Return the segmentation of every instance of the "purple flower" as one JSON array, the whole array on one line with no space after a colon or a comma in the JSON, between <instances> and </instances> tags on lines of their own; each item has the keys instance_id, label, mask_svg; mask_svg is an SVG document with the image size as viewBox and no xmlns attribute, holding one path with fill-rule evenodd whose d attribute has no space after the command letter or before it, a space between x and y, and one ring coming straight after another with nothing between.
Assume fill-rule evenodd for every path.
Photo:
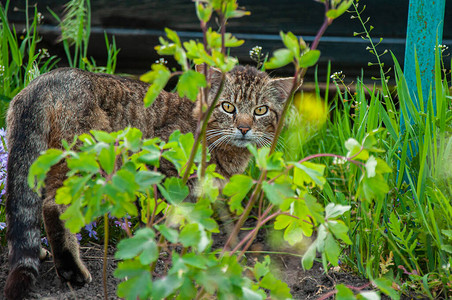
<instances>
[{"instance_id":1,"label":"purple flower","mask_svg":"<svg viewBox=\"0 0 452 300\"><path fill-rule=\"evenodd\" d=\"M47 237L42 237L41 240L41 242L47 246L49 246L48 242Z\"/></svg>"},{"instance_id":2,"label":"purple flower","mask_svg":"<svg viewBox=\"0 0 452 300\"><path fill-rule=\"evenodd\" d=\"M80 242L82 239L82 235L80 233L76 233L76 237L78 242Z\"/></svg>"},{"instance_id":3,"label":"purple flower","mask_svg":"<svg viewBox=\"0 0 452 300\"><path fill-rule=\"evenodd\" d=\"M89 237L94 238L97 240L98 240L97 232L94 230L95 226L97 226L96 221L94 221L91 223L86 225L85 228L85 229L88 233Z\"/></svg>"},{"instance_id":4,"label":"purple flower","mask_svg":"<svg viewBox=\"0 0 452 300\"><path fill-rule=\"evenodd\" d=\"M5 194L6 190L6 179L7 175L6 171L8 158L8 155L6 147L6 133L5 129L1 128L0 129L0 203L1 203L3 195Z\"/></svg>"},{"instance_id":5,"label":"purple flower","mask_svg":"<svg viewBox=\"0 0 452 300\"><path fill-rule=\"evenodd\" d=\"M6 223L4 222L0 222L0 230L2 230L6 228Z\"/></svg>"},{"instance_id":6,"label":"purple flower","mask_svg":"<svg viewBox=\"0 0 452 300\"><path fill-rule=\"evenodd\" d=\"M122 228L123 230L127 230L126 229L131 227L132 223L129 221L127 221L127 225L124 219L122 219L122 222L117 220L114 221L114 225L115 223L116 227L118 227Z\"/></svg>"}]
</instances>

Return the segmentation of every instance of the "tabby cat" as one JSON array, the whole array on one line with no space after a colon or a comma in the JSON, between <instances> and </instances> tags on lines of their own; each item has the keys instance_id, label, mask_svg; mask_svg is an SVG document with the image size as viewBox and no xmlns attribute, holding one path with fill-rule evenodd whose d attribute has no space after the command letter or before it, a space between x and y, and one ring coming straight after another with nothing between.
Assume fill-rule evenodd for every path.
<instances>
[{"instance_id":1,"label":"tabby cat","mask_svg":"<svg viewBox=\"0 0 452 300\"><path fill-rule=\"evenodd\" d=\"M7 116L7 137L9 152L6 199L7 231L10 270L4 292L7 299L22 299L27 295L36 280L41 255L41 214L49 241L57 273L62 280L81 285L91 281L91 275L81 259L76 237L67 230L59 217L65 208L54 202L56 191L62 184L68 168L63 162L52 168L48 175L42 199L27 185L27 175L32 162L47 148L61 148L61 139L71 141L73 137L93 130L117 131L129 126L142 130L144 138L159 137L166 141L173 131L179 130L183 133L196 131L199 107L194 103L173 93L163 91L149 108L144 108L143 99L149 85L141 81L105 74L96 74L76 69L61 68L40 76L32 82L11 101ZM261 146L271 143L284 103L292 86L292 78L271 79L267 74L252 67L237 66L226 75L224 88L207 127L207 142L211 152L211 162L217 165L216 171L226 178L244 171L248 163L250 155L246 147L249 142ZM211 85L208 98L211 102L220 87L221 73L214 69L208 69ZM162 164L160 171L168 175L175 171L169 164ZM198 71L205 73L201 66Z\"/></svg>"}]
</instances>

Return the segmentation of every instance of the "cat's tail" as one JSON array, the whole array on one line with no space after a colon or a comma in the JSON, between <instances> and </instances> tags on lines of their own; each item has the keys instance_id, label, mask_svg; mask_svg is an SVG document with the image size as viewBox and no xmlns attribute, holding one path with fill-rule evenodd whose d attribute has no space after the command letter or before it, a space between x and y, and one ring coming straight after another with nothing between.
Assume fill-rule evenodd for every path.
<instances>
[{"instance_id":1,"label":"cat's tail","mask_svg":"<svg viewBox=\"0 0 452 300\"><path fill-rule=\"evenodd\" d=\"M45 108L37 105L36 101L39 96L36 86L32 83L35 87L30 86L18 94L12 101L8 110L7 123L7 139L9 154L7 168L6 203L7 237L9 251L9 259L10 271L5 285L4 294L7 299L22 299L29 293L30 289L35 283L38 272L41 243L40 237L41 229L42 201L38 194L31 190L27 182L29 168L42 151L48 148L47 144L49 129Z\"/></svg>"}]
</instances>

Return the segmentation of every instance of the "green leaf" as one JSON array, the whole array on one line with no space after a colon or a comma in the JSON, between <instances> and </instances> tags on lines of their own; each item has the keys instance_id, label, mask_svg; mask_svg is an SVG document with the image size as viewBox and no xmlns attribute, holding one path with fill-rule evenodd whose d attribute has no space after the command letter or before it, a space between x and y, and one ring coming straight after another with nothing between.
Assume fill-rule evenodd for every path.
<instances>
[{"instance_id":1,"label":"green leaf","mask_svg":"<svg viewBox=\"0 0 452 300\"><path fill-rule=\"evenodd\" d=\"M285 212L287 213L277 216L273 227L277 230L285 229L284 235L284 239L289 242L290 245L294 245L295 243L300 242L303 238L303 236L311 236L313 231L313 224L310 224L311 220L311 213L306 205L305 199L295 199L290 205L290 210Z\"/></svg>"},{"instance_id":2,"label":"green leaf","mask_svg":"<svg viewBox=\"0 0 452 300\"><path fill-rule=\"evenodd\" d=\"M376 158L377 163L376 172L381 174L386 173L391 173L392 171L392 170L389 166L384 160L380 158Z\"/></svg>"},{"instance_id":3,"label":"green leaf","mask_svg":"<svg viewBox=\"0 0 452 300\"><path fill-rule=\"evenodd\" d=\"M352 242L349 237L348 234L349 228L340 220L330 220L326 222L329 229L334 235L337 239L341 239L342 240L346 243L350 245L352 244Z\"/></svg>"},{"instance_id":4,"label":"green leaf","mask_svg":"<svg viewBox=\"0 0 452 300\"><path fill-rule=\"evenodd\" d=\"M441 230L442 234L443 234L450 240L452 240L452 230L448 230L445 229Z\"/></svg>"},{"instance_id":5,"label":"green leaf","mask_svg":"<svg viewBox=\"0 0 452 300\"><path fill-rule=\"evenodd\" d=\"M319 50L308 50L302 54L299 60L299 66L302 68L307 68L312 66L316 64L321 54Z\"/></svg>"},{"instance_id":6,"label":"green leaf","mask_svg":"<svg viewBox=\"0 0 452 300\"><path fill-rule=\"evenodd\" d=\"M199 20L204 22L206 23L210 20L212 13L212 5L209 3L204 3L200 4L198 0L196 2L196 13Z\"/></svg>"},{"instance_id":7,"label":"green leaf","mask_svg":"<svg viewBox=\"0 0 452 300\"><path fill-rule=\"evenodd\" d=\"M153 262L157 260L159 254L157 245L155 241L155 235L153 231L149 228L143 228L138 230L132 238L124 239L120 241L117 247L117 251L115 254L115 258L124 260L133 258L138 257L142 265L148 265Z\"/></svg>"},{"instance_id":8,"label":"green leaf","mask_svg":"<svg viewBox=\"0 0 452 300\"><path fill-rule=\"evenodd\" d=\"M137 161L148 165L149 166L154 166L159 167L160 153L161 150L154 144L147 145L145 144L150 142L149 140L143 142L142 151L137 154Z\"/></svg>"},{"instance_id":9,"label":"green leaf","mask_svg":"<svg viewBox=\"0 0 452 300\"><path fill-rule=\"evenodd\" d=\"M377 165L377 161L373 155L371 155L368 160L367 160L365 164L366 172L368 178L374 177L376 174L376 170L375 170Z\"/></svg>"},{"instance_id":10,"label":"green leaf","mask_svg":"<svg viewBox=\"0 0 452 300\"><path fill-rule=\"evenodd\" d=\"M179 173L185 172L185 167L190 155L192 149L194 144L194 138L192 133L182 134L178 131L174 131L170 136L167 144L162 148L170 150L164 151L162 155L163 157L173 163ZM198 147L198 150L195 156L195 162L200 162L201 156L201 147ZM192 173L195 168L194 164L190 173Z\"/></svg>"},{"instance_id":11,"label":"green leaf","mask_svg":"<svg viewBox=\"0 0 452 300\"><path fill-rule=\"evenodd\" d=\"M141 76L140 79L143 81L151 83L151 85L148 90L145 96L144 101L145 107L149 107L154 101L158 96L165 86L169 79L171 75L170 71L164 66L160 64L152 64L152 71L149 72Z\"/></svg>"},{"instance_id":12,"label":"green leaf","mask_svg":"<svg viewBox=\"0 0 452 300\"><path fill-rule=\"evenodd\" d=\"M139 187L137 183L135 181L135 173L133 173L123 167L123 168L118 171L113 175L112 180L113 185L122 192L124 192L128 193L129 197L132 198L136 195L135 194Z\"/></svg>"},{"instance_id":13,"label":"green leaf","mask_svg":"<svg viewBox=\"0 0 452 300\"><path fill-rule=\"evenodd\" d=\"M177 243L178 238L179 234L177 230L170 228L163 224L161 225L154 225L154 226L166 239L172 243Z\"/></svg>"},{"instance_id":14,"label":"green leaf","mask_svg":"<svg viewBox=\"0 0 452 300\"><path fill-rule=\"evenodd\" d=\"M109 175L111 175L114 170L115 162L116 157L114 151L114 145L112 144L107 148L103 148L100 152L98 158L100 165L105 172Z\"/></svg>"},{"instance_id":15,"label":"green leaf","mask_svg":"<svg viewBox=\"0 0 452 300\"><path fill-rule=\"evenodd\" d=\"M286 283L276 278L273 274L274 273L268 272L263 278L260 283L260 287L270 290L271 299L292 299L292 295L290 293L290 289Z\"/></svg>"},{"instance_id":16,"label":"green leaf","mask_svg":"<svg viewBox=\"0 0 452 300\"><path fill-rule=\"evenodd\" d=\"M325 165L308 162L298 163L293 163L296 168L294 170L294 184L295 184L301 187L305 187L305 184L311 184L316 185L322 188L326 181L324 175Z\"/></svg>"},{"instance_id":17,"label":"green leaf","mask_svg":"<svg viewBox=\"0 0 452 300\"><path fill-rule=\"evenodd\" d=\"M182 285L183 281L183 277L175 275L169 275L159 279L158 279L153 282L152 293L152 299L164 299L173 293Z\"/></svg>"},{"instance_id":18,"label":"green leaf","mask_svg":"<svg viewBox=\"0 0 452 300\"><path fill-rule=\"evenodd\" d=\"M200 193L199 195L200 199L206 199L212 203L214 203L217 199L219 195L219 189L216 183L216 179L215 175L214 170L216 166L213 164L209 165L206 169L206 173L202 181L198 181L200 190L199 189ZM198 171L200 173L201 171L199 168ZM199 175L198 173L199 177L201 177L200 174Z\"/></svg>"},{"instance_id":19,"label":"green leaf","mask_svg":"<svg viewBox=\"0 0 452 300\"><path fill-rule=\"evenodd\" d=\"M292 246L299 242L303 241L303 229L299 224L298 222L291 222L284 232L284 240L285 240Z\"/></svg>"},{"instance_id":20,"label":"green leaf","mask_svg":"<svg viewBox=\"0 0 452 300\"><path fill-rule=\"evenodd\" d=\"M51 167L61 161L65 156L63 151L55 149L48 149L45 153L38 157L31 166L28 175L28 184L31 188L35 188L38 191L43 187L46 176Z\"/></svg>"},{"instance_id":21,"label":"green leaf","mask_svg":"<svg viewBox=\"0 0 452 300\"><path fill-rule=\"evenodd\" d=\"M95 130L91 130L90 132L94 137L97 141L103 142L109 144L115 142L115 137L111 134L104 131Z\"/></svg>"},{"instance_id":22,"label":"green leaf","mask_svg":"<svg viewBox=\"0 0 452 300\"><path fill-rule=\"evenodd\" d=\"M55 202L58 204L69 205L72 201L74 199L80 198L83 191L86 186L88 181L91 179L91 175L86 175L88 176L80 177L76 176L70 177L64 181L64 185L56 191Z\"/></svg>"},{"instance_id":23,"label":"green leaf","mask_svg":"<svg viewBox=\"0 0 452 300\"><path fill-rule=\"evenodd\" d=\"M369 178L366 176L361 180L359 190L359 197L367 201L377 200L384 199L385 195L389 192L389 187L386 181L381 174L377 174L373 177Z\"/></svg>"},{"instance_id":24,"label":"green leaf","mask_svg":"<svg viewBox=\"0 0 452 300\"><path fill-rule=\"evenodd\" d=\"M325 240L325 248L324 248L326 256L329 262L334 266L338 266L338 262L340 251L341 253L341 249L340 247L334 238L332 234L328 233Z\"/></svg>"},{"instance_id":25,"label":"green leaf","mask_svg":"<svg viewBox=\"0 0 452 300\"><path fill-rule=\"evenodd\" d=\"M202 235L198 225L199 224L193 223L185 226L184 227L181 231L179 236L179 240L184 246L185 247L195 247L200 243Z\"/></svg>"},{"instance_id":26,"label":"green leaf","mask_svg":"<svg viewBox=\"0 0 452 300\"><path fill-rule=\"evenodd\" d=\"M181 178L171 177L165 179L164 186L158 185L159 190L167 201L174 205L180 204L189 194L189 188L186 186Z\"/></svg>"},{"instance_id":27,"label":"green leaf","mask_svg":"<svg viewBox=\"0 0 452 300\"><path fill-rule=\"evenodd\" d=\"M324 207L318 202L316 198L309 194L306 194L304 197L305 203L310 212L310 216L313 218L314 224L320 223L324 221Z\"/></svg>"},{"instance_id":28,"label":"green leaf","mask_svg":"<svg viewBox=\"0 0 452 300\"><path fill-rule=\"evenodd\" d=\"M316 256L317 243L315 240L309 247L304 254L302 260L302 265L304 270L308 270L312 268L313 264L313 262Z\"/></svg>"},{"instance_id":29,"label":"green leaf","mask_svg":"<svg viewBox=\"0 0 452 300\"><path fill-rule=\"evenodd\" d=\"M343 284L337 284L336 287L337 292L336 296L336 300L356 300L356 298L354 295L353 291L352 291L347 287Z\"/></svg>"},{"instance_id":30,"label":"green leaf","mask_svg":"<svg viewBox=\"0 0 452 300\"><path fill-rule=\"evenodd\" d=\"M180 97L186 96L189 100L196 101L198 93L200 87L206 87L206 80L204 75L193 70L188 70L181 75L178 82L177 86L177 90Z\"/></svg>"},{"instance_id":31,"label":"green leaf","mask_svg":"<svg viewBox=\"0 0 452 300\"><path fill-rule=\"evenodd\" d=\"M252 178L246 175L239 174L237 175L233 175L230 180L226 185L223 190L224 195L229 196L229 203L231 212L236 212L239 216L243 212L244 208L242 207L241 202L245 197L251 189L253 187L254 183Z\"/></svg>"},{"instance_id":32,"label":"green leaf","mask_svg":"<svg viewBox=\"0 0 452 300\"><path fill-rule=\"evenodd\" d=\"M180 47L182 46L181 42L179 38L179 37L176 32L170 29L165 27L165 32L169 40L170 40Z\"/></svg>"},{"instance_id":33,"label":"green leaf","mask_svg":"<svg viewBox=\"0 0 452 300\"><path fill-rule=\"evenodd\" d=\"M362 291L364 292L360 292L357 296L357 299L362 300L360 299L369 300L380 300L381 298L379 294L375 291Z\"/></svg>"},{"instance_id":34,"label":"green leaf","mask_svg":"<svg viewBox=\"0 0 452 300\"><path fill-rule=\"evenodd\" d=\"M94 173L99 171L99 167L100 167L97 161L94 153L92 154L84 152L80 152L77 157L72 157L67 159L67 163L69 170L70 168L72 172L79 172Z\"/></svg>"},{"instance_id":35,"label":"green leaf","mask_svg":"<svg viewBox=\"0 0 452 300\"><path fill-rule=\"evenodd\" d=\"M119 263L117 268L114 273L115 277L120 278L124 278L128 279L119 284L117 293L119 297L127 299L147 299L151 295L152 287L152 279L150 270L149 266L145 266L136 260L131 261L125 261Z\"/></svg>"},{"instance_id":36,"label":"green leaf","mask_svg":"<svg viewBox=\"0 0 452 300\"><path fill-rule=\"evenodd\" d=\"M128 192L119 188L115 184L107 183L104 187L104 193L107 197L109 202L113 205L109 209L112 216L119 218L125 217L127 213L131 216L136 216L138 212L136 205L133 203L136 199L135 195Z\"/></svg>"},{"instance_id":37,"label":"green leaf","mask_svg":"<svg viewBox=\"0 0 452 300\"><path fill-rule=\"evenodd\" d=\"M60 217L61 219L66 221L65 223L65 227L69 229L71 233L78 233L85 224L84 216L82 215L81 211L82 203L82 199L80 198L76 198L72 203L64 212Z\"/></svg>"},{"instance_id":38,"label":"green leaf","mask_svg":"<svg viewBox=\"0 0 452 300\"><path fill-rule=\"evenodd\" d=\"M400 296L398 292L393 288L392 287L392 281L386 278L382 277L381 278L375 279L374 278L373 283L377 286L379 290L394 300L399 300L400 298Z\"/></svg>"},{"instance_id":39,"label":"green leaf","mask_svg":"<svg viewBox=\"0 0 452 300\"><path fill-rule=\"evenodd\" d=\"M325 207L325 218L328 219L332 219L342 215L346 212L350 210L351 206L347 205L346 206L338 204L330 203Z\"/></svg>"},{"instance_id":40,"label":"green leaf","mask_svg":"<svg viewBox=\"0 0 452 300\"><path fill-rule=\"evenodd\" d=\"M253 268L253 273L255 277L255 279L259 281L260 279L268 273L270 272L270 267L269 269L270 263L270 258L267 254L264 258L264 261L260 262L256 262Z\"/></svg>"},{"instance_id":41,"label":"green leaf","mask_svg":"<svg viewBox=\"0 0 452 300\"><path fill-rule=\"evenodd\" d=\"M182 257L182 261L187 265L196 268L204 270L206 270L211 262L205 257L192 252L186 254Z\"/></svg>"},{"instance_id":42,"label":"green leaf","mask_svg":"<svg viewBox=\"0 0 452 300\"><path fill-rule=\"evenodd\" d=\"M326 14L327 18L334 19L338 18L340 16L345 12L346 12L348 8L352 5L353 1L354 0L343 0L338 7L333 9L329 9Z\"/></svg>"},{"instance_id":43,"label":"green leaf","mask_svg":"<svg viewBox=\"0 0 452 300\"><path fill-rule=\"evenodd\" d=\"M292 62L294 57L292 51L288 49L278 49L273 53L273 57L271 57L271 59L265 63L265 68L268 69L274 69L282 67Z\"/></svg>"},{"instance_id":44,"label":"green leaf","mask_svg":"<svg viewBox=\"0 0 452 300\"><path fill-rule=\"evenodd\" d=\"M243 298L241 299L254 300L262 300L266 299L266 295L263 295L258 292L260 291L255 291L247 287L243 286L242 289Z\"/></svg>"},{"instance_id":45,"label":"green leaf","mask_svg":"<svg viewBox=\"0 0 452 300\"><path fill-rule=\"evenodd\" d=\"M128 150L133 151L131 152L136 152L140 150L142 143L141 138L142 140L142 133L139 129L135 128L128 128L128 130L126 130L126 133L124 139L125 144Z\"/></svg>"},{"instance_id":46,"label":"green leaf","mask_svg":"<svg viewBox=\"0 0 452 300\"><path fill-rule=\"evenodd\" d=\"M369 155L368 151L364 149L362 150L361 151L362 147L355 139L351 138L350 138L345 142L345 146L348 151L347 156L348 158L353 157L353 159L357 159L366 160L368 159Z\"/></svg>"},{"instance_id":47,"label":"green leaf","mask_svg":"<svg viewBox=\"0 0 452 300\"><path fill-rule=\"evenodd\" d=\"M164 175L158 172L150 171L140 171L136 174L135 179L136 183L140 186L142 191L145 191L150 188L155 184L159 184L165 177Z\"/></svg>"},{"instance_id":48,"label":"green leaf","mask_svg":"<svg viewBox=\"0 0 452 300\"><path fill-rule=\"evenodd\" d=\"M291 185L288 183L269 183L265 181L262 186L266 196L271 203L277 205L279 205L283 203L286 198L290 198L295 196L295 192L291 189Z\"/></svg>"},{"instance_id":49,"label":"green leaf","mask_svg":"<svg viewBox=\"0 0 452 300\"><path fill-rule=\"evenodd\" d=\"M300 45L298 39L292 32L287 32L289 33L285 34L281 31L280 34L282 40L287 49L288 49L292 52L295 57L298 57L300 54Z\"/></svg>"}]
</instances>

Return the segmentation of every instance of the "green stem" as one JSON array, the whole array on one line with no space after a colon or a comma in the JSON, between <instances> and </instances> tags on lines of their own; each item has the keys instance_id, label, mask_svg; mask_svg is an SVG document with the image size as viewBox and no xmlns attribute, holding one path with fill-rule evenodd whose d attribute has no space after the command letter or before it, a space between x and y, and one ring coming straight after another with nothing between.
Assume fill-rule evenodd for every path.
<instances>
[{"instance_id":1,"label":"green stem","mask_svg":"<svg viewBox=\"0 0 452 300\"><path fill-rule=\"evenodd\" d=\"M245 222L249 215L256 201L257 200L262 188L262 183L267 173L265 169L261 174L261 175L253 192L250 198L244 211L237 222L229 236L228 239L225 244L222 253L221 251L221 256L223 256L226 251L226 250L230 245L233 239L237 236L240 231L241 228Z\"/></svg>"},{"instance_id":2,"label":"green stem","mask_svg":"<svg viewBox=\"0 0 452 300\"><path fill-rule=\"evenodd\" d=\"M202 137L205 133L209 120L218 101L220 95L223 89L225 79L225 75L223 72L221 79L220 85L218 90L213 101L204 117L202 121L201 128L198 127L197 133L195 137L195 141L188 161L186 167L184 174L182 179L185 184L188 180L190 173L191 166L193 165L195 156L199 146L200 142L199 142Z\"/></svg>"},{"instance_id":3,"label":"green stem","mask_svg":"<svg viewBox=\"0 0 452 300\"><path fill-rule=\"evenodd\" d=\"M270 150L270 154L273 153L276 147L278 139L281 133L283 126L285 117L290 107L295 92L298 87L301 78L299 78L300 73L298 69L297 68L294 75L292 88L285 102L285 104L278 123L272 143Z\"/></svg>"},{"instance_id":4,"label":"green stem","mask_svg":"<svg viewBox=\"0 0 452 300\"><path fill-rule=\"evenodd\" d=\"M107 261L108 263L107 256L108 251L109 231L108 214L104 214L104 247L103 268L103 282L104 296L105 300L108 300L107 278Z\"/></svg>"}]
</instances>

